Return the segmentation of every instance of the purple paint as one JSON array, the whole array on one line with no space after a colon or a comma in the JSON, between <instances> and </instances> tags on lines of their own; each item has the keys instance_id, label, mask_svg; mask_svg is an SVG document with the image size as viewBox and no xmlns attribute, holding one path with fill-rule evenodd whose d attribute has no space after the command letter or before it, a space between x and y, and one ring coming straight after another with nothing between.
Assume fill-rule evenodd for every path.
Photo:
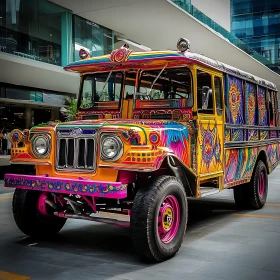
<instances>
[{"instance_id":1,"label":"purple paint","mask_svg":"<svg viewBox=\"0 0 280 280\"><path fill-rule=\"evenodd\" d=\"M180 209L179 204L175 196L171 195L168 195L164 200L159 210L158 219L158 234L161 241L166 244L170 243L174 238L176 235L179 228L180 218Z\"/></svg>"},{"instance_id":2,"label":"purple paint","mask_svg":"<svg viewBox=\"0 0 280 280\"><path fill-rule=\"evenodd\" d=\"M100 197L118 199L127 198L127 184L123 184L122 182L108 182L88 180L87 179L83 180L69 179L41 176L35 176L12 174L6 174L4 179L5 187L12 188L19 188L23 189L40 191L65 194L75 194L83 196Z\"/></svg>"}]
</instances>

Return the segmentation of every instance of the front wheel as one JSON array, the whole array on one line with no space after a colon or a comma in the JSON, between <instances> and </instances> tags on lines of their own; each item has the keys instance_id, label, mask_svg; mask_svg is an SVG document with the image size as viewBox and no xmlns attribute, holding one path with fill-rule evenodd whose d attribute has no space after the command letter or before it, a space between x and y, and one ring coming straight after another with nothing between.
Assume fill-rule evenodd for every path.
<instances>
[{"instance_id":1,"label":"front wheel","mask_svg":"<svg viewBox=\"0 0 280 280\"><path fill-rule=\"evenodd\" d=\"M268 191L268 178L267 169L263 161L259 160L256 165L253 172L251 180L249 183L242 185L234 187L234 196L235 202L238 208L242 209L246 208L253 209L261 209L265 205L267 197Z\"/></svg>"},{"instance_id":2,"label":"front wheel","mask_svg":"<svg viewBox=\"0 0 280 280\"><path fill-rule=\"evenodd\" d=\"M65 223L66 219L57 217L53 215L53 210L50 206L46 204L45 200L50 198L50 194L36 191L24 190L20 189L16 189L14 193L13 202L13 211L14 219L19 229L25 234L34 237L48 237L57 233L61 230Z\"/></svg>"},{"instance_id":3,"label":"front wheel","mask_svg":"<svg viewBox=\"0 0 280 280\"><path fill-rule=\"evenodd\" d=\"M150 181L147 187L139 189L134 200L131 216L131 231L133 244L138 253L143 257L150 260L159 262L174 256L180 248L182 243L186 228L188 213L187 200L184 188L180 182L175 177L167 176L161 176Z\"/></svg>"}]
</instances>

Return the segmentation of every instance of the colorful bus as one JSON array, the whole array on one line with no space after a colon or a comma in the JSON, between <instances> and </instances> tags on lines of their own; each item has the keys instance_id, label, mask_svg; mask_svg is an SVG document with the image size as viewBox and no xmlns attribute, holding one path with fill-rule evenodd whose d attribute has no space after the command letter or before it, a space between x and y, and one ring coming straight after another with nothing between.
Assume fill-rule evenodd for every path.
<instances>
[{"instance_id":1,"label":"colorful bus","mask_svg":"<svg viewBox=\"0 0 280 280\"><path fill-rule=\"evenodd\" d=\"M199 198L233 188L237 208L260 209L265 205L268 191L268 176L278 164L280 155L277 89L273 83L220 62L190 51L188 40L181 38L178 42L176 51L133 52L126 45L108 55L91 58L85 50L80 51L81 60L66 66L64 70L80 73L81 79L77 117L75 121L62 123L52 122L23 131L15 130L11 133L12 150L10 159L13 164L35 165L35 174L5 174L5 187L16 188L13 200L13 211L16 224L23 233L32 236L49 236L59 232L68 218L81 219L112 224L130 228L132 240L136 251L143 257L160 262L176 254L182 243L185 234L188 217L187 197Z\"/></svg>"}]
</instances>

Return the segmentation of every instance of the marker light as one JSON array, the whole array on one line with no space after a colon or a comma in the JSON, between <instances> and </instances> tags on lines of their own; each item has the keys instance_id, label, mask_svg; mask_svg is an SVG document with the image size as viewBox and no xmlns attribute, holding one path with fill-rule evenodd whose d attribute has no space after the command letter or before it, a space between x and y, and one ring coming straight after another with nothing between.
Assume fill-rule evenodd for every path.
<instances>
[{"instance_id":1,"label":"marker light","mask_svg":"<svg viewBox=\"0 0 280 280\"><path fill-rule=\"evenodd\" d=\"M190 49L190 44L189 40L184 38L180 38L177 43L177 47L178 51L183 52L184 52Z\"/></svg>"},{"instance_id":2,"label":"marker light","mask_svg":"<svg viewBox=\"0 0 280 280\"><path fill-rule=\"evenodd\" d=\"M80 49L79 54L79 55L81 59L85 59L90 57L90 53L88 52L84 49Z\"/></svg>"}]
</instances>

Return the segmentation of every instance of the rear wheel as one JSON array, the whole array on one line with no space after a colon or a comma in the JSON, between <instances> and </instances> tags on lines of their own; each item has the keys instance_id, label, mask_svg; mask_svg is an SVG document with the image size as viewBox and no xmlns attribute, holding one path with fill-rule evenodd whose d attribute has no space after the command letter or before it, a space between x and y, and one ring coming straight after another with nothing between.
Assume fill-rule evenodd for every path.
<instances>
[{"instance_id":1,"label":"rear wheel","mask_svg":"<svg viewBox=\"0 0 280 280\"><path fill-rule=\"evenodd\" d=\"M268 178L267 169L263 161L259 160L256 165L253 172L251 180L249 183L242 185L234 187L234 197L237 207L241 209L245 208L254 209L260 209L265 205L267 197L268 191Z\"/></svg>"},{"instance_id":2,"label":"rear wheel","mask_svg":"<svg viewBox=\"0 0 280 280\"><path fill-rule=\"evenodd\" d=\"M151 180L146 188L139 189L134 200L131 216L131 224L132 238L135 248L140 255L145 258L154 261L162 261L175 255L180 248L182 243L186 228L188 212L186 195L183 186L176 178L169 176L162 176Z\"/></svg>"},{"instance_id":3,"label":"rear wheel","mask_svg":"<svg viewBox=\"0 0 280 280\"><path fill-rule=\"evenodd\" d=\"M45 200L49 198L50 194L36 191L32 191L19 189L16 189L14 193L13 202L13 213L15 221L19 229L25 234L34 237L45 237L53 235L57 233L61 230L65 223L66 219L57 217L53 215L53 208L46 204Z\"/></svg>"}]
</instances>

